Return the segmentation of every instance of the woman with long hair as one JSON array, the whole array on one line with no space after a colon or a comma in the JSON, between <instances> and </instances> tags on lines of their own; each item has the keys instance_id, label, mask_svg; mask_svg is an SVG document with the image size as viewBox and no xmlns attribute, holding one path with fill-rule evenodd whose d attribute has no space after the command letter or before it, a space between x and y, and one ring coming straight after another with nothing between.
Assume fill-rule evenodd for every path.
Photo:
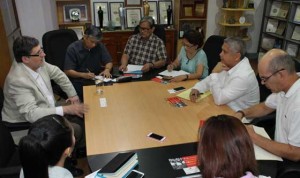
<instances>
[{"instance_id":1,"label":"woman with long hair","mask_svg":"<svg viewBox=\"0 0 300 178\"><path fill-rule=\"evenodd\" d=\"M72 174L68 170L64 168L65 159L71 155L75 142L74 132L72 127L68 121L61 116L57 115L50 115L42 118L33 123L29 130L28 135L22 138L19 143L20 157L22 166L22 170L20 174L20 178L73 178Z\"/></svg>"}]
</instances>

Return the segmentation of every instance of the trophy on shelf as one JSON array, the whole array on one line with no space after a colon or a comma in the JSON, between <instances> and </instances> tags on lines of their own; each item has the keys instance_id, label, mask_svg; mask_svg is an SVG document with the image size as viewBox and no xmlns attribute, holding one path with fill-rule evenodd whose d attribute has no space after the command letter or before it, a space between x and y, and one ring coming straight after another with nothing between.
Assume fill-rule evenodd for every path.
<instances>
[{"instance_id":1,"label":"trophy on shelf","mask_svg":"<svg viewBox=\"0 0 300 178\"><path fill-rule=\"evenodd\" d=\"M100 27L100 29L103 29L103 9L102 11L101 6L99 6L98 15Z\"/></svg>"},{"instance_id":2,"label":"trophy on shelf","mask_svg":"<svg viewBox=\"0 0 300 178\"><path fill-rule=\"evenodd\" d=\"M144 12L144 16L149 16L150 9L150 5L148 4L148 0L145 0L144 3L143 8Z\"/></svg>"},{"instance_id":3,"label":"trophy on shelf","mask_svg":"<svg viewBox=\"0 0 300 178\"><path fill-rule=\"evenodd\" d=\"M125 30L125 8L122 7L122 4L120 4L119 11L120 22L121 26L121 30Z\"/></svg>"},{"instance_id":4,"label":"trophy on shelf","mask_svg":"<svg viewBox=\"0 0 300 178\"><path fill-rule=\"evenodd\" d=\"M170 28L172 15L172 10L170 5L169 4L167 11L167 24L168 28Z\"/></svg>"},{"instance_id":5,"label":"trophy on shelf","mask_svg":"<svg viewBox=\"0 0 300 178\"><path fill-rule=\"evenodd\" d=\"M69 15L72 22L78 22L79 21L81 17L81 13L79 8L73 8L69 10Z\"/></svg>"}]
</instances>

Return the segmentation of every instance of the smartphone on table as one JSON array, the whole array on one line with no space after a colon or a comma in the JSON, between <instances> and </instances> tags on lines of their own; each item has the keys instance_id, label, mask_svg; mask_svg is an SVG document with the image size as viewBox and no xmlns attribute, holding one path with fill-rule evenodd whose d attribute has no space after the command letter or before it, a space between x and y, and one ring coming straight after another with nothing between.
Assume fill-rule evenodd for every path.
<instances>
[{"instance_id":1,"label":"smartphone on table","mask_svg":"<svg viewBox=\"0 0 300 178\"><path fill-rule=\"evenodd\" d=\"M166 137L164 136L159 135L152 132L147 135L148 137L161 142L165 140Z\"/></svg>"},{"instance_id":2,"label":"smartphone on table","mask_svg":"<svg viewBox=\"0 0 300 178\"><path fill-rule=\"evenodd\" d=\"M128 175L126 178L143 178L144 177L144 173L141 172L136 170L132 170Z\"/></svg>"}]
</instances>

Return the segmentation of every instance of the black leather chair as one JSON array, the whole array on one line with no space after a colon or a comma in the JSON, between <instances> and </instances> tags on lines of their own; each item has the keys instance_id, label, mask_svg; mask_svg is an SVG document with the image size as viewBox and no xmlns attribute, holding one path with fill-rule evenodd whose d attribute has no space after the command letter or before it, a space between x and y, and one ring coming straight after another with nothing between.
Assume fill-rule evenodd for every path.
<instances>
[{"instance_id":1,"label":"black leather chair","mask_svg":"<svg viewBox=\"0 0 300 178\"><path fill-rule=\"evenodd\" d=\"M220 58L219 54L221 53L222 49L222 47L225 37L216 35L211 35L206 41L203 47L203 49L207 56L209 71L209 73L211 73L213 69L216 65L219 61L220 63Z\"/></svg>"},{"instance_id":2,"label":"black leather chair","mask_svg":"<svg viewBox=\"0 0 300 178\"><path fill-rule=\"evenodd\" d=\"M1 122L0 123L0 172L0 178L18 178L20 173L21 167L21 165L19 157L19 153L17 147L14 143L13 139L10 132L6 126Z\"/></svg>"},{"instance_id":3,"label":"black leather chair","mask_svg":"<svg viewBox=\"0 0 300 178\"><path fill-rule=\"evenodd\" d=\"M76 34L73 30L69 29L58 29L60 30L55 30L47 32L43 35L42 40L43 48L46 55L45 60L49 63L58 66L62 71L64 67L65 56L67 48L70 44L78 40L78 38ZM57 95L67 100L67 96L62 90L59 86L52 81L53 92Z\"/></svg>"},{"instance_id":4,"label":"black leather chair","mask_svg":"<svg viewBox=\"0 0 300 178\"><path fill-rule=\"evenodd\" d=\"M166 43L166 33L163 25L160 25L156 24L155 27L155 29L153 33L161 39L164 43L165 45ZM137 25L134 30L134 34L140 33L139 32L139 25Z\"/></svg>"}]
</instances>

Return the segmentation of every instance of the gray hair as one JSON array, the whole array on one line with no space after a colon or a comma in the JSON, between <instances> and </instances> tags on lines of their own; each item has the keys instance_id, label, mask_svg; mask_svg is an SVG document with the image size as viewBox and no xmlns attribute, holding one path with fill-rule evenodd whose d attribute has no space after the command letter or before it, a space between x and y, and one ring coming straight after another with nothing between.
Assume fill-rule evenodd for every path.
<instances>
[{"instance_id":1,"label":"gray hair","mask_svg":"<svg viewBox=\"0 0 300 178\"><path fill-rule=\"evenodd\" d=\"M295 67L295 63L291 56L287 53L283 51L283 52L279 54L272 58L272 59L269 64L268 69L272 73L277 71L281 69L285 69L289 74L295 73L296 72Z\"/></svg>"},{"instance_id":2,"label":"gray hair","mask_svg":"<svg viewBox=\"0 0 300 178\"><path fill-rule=\"evenodd\" d=\"M144 22L148 22L151 28L153 28L155 24L155 23L154 19L150 16L145 16L140 20L139 24L140 24Z\"/></svg>"},{"instance_id":3,"label":"gray hair","mask_svg":"<svg viewBox=\"0 0 300 178\"><path fill-rule=\"evenodd\" d=\"M240 53L241 55L241 59L243 59L245 55L246 51L246 47L245 43L241 38L237 37L226 37L228 38L224 39L224 43L228 44L231 51L236 53Z\"/></svg>"}]
</instances>

